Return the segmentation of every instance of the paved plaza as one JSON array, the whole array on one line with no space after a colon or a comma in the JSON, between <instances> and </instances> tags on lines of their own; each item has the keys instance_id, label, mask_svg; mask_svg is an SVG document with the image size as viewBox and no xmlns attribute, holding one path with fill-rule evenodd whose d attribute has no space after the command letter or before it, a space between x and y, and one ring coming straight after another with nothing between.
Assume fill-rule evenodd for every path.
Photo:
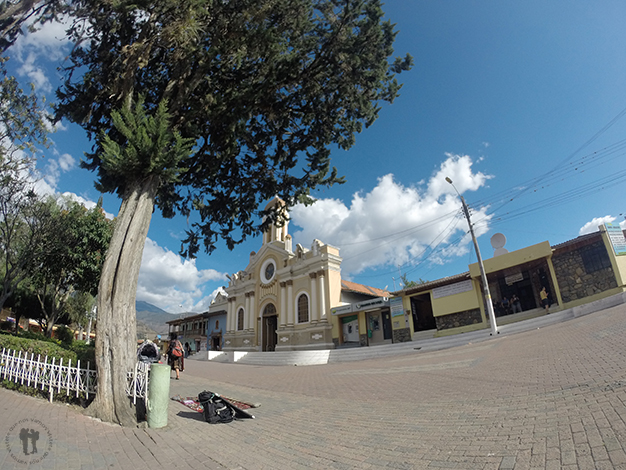
<instances>
[{"instance_id":1,"label":"paved plaza","mask_svg":"<svg viewBox=\"0 0 626 470\"><path fill-rule=\"evenodd\" d=\"M481 341L433 351L403 349L401 354L391 357L316 366L255 366L188 360L180 381L172 380L170 395L193 396L206 389L261 406L251 410L257 419L212 426L203 421L201 415L171 400L167 427L160 429L127 429L99 422L81 414L71 406L50 403L1 388L0 469L42 468L53 469L157 469L167 467L181 469L445 469L626 469L626 304L570 320L493 337L485 330ZM39 439L39 452L49 451L44 458L25 457L8 439L30 421L47 430ZM25 458L34 463L19 463Z\"/></svg>"}]
</instances>

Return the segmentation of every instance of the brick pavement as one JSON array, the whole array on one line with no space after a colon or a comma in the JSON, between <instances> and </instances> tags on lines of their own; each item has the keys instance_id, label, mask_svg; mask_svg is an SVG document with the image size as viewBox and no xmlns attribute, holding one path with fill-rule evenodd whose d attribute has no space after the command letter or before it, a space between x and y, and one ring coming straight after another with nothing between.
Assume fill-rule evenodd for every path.
<instances>
[{"instance_id":1,"label":"brick pavement","mask_svg":"<svg viewBox=\"0 0 626 470\"><path fill-rule=\"evenodd\" d=\"M0 435L0 469L42 468L162 468L172 466L185 469L406 469L626 469L626 306L622 305L566 322L511 335L503 335L481 342L439 351L406 353L389 358L318 366L256 366L189 361L180 381L171 380L171 395L195 396L205 388L243 401L260 402L262 406L251 411L258 419L211 426L198 414L176 402L170 402L168 427L161 429L124 429L88 418L72 408L0 389L1 404ZM52 435L49 455L32 466L17 462L21 449L15 445L16 424L25 419L39 419ZM39 445L49 444L43 437Z\"/></svg>"}]
</instances>

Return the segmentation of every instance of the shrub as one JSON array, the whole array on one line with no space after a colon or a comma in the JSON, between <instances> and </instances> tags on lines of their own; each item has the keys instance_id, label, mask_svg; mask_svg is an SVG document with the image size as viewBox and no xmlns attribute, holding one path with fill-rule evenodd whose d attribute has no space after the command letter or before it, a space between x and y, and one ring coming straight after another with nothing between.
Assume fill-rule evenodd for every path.
<instances>
[{"instance_id":1,"label":"shrub","mask_svg":"<svg viewBox=\"0 0 626 470\"><path fill-rule=\"evenodd\" d=\"M24 331L20 331L17 336L28 339L40 340L41 341L51 342L57 344L57 342L55 339L46 337L42 332Z\"/></svg>"},{"instance_id":2,"label":"shrub","mask_svg":"<svg viewBox=\"0 0 626 470\"><path fill-rule=\"evenodd\" d=\"M71 346L71 350L76 353L77 359L81 361L81 367L86 368L88 362L91 369L95 369L95 346L92 344L88 345L81 341L74 341Z\"/></svg>"},{"instance_id":3,"label":"shrub","mask_svg":"<svg viewBox=\"0 0 626 470\"><path fill-rule=\"evenodd\" d=\"M56 338L66 347L70 346L74 340L74 335L73 331L66 326L62 325L56 329L55 334Z\"/></svg>"},{"instance_id":4,"label":"shrub","mask_svg":"<svg viewBox=\"0 0 626 470\"><path fill-rule=\"evenodd\" d=\"M49 360L53 357L59 359L63 358L65 364L71 359L74 365L77 359L76 352L64 348L54 342L29 339L11 335L0 334L0 349L4 348L18 351L22 351L35 356L41 355L42 359L48 356Z\"/></svg>"}]
</instances>

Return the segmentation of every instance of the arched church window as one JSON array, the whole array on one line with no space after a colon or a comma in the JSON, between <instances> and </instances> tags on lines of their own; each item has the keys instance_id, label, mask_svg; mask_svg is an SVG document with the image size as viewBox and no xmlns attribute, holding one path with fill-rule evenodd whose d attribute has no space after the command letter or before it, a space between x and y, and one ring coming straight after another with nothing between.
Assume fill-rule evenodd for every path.
<instances>
[{"instance_id":1,"label":"arched church window","mask_svg":"<svg viewBox=\"0 0 626 470\"><path fill-rule=\"evenodd\" d=\"M303 293L298 298L297 303L298 319L298 323L305 323L309 321L309 300L307 295Z\"/></svg>"},{"instance_id":2,"label":"arched church window","mask_svg":"<svg viewBox=\"0 0 626 470\"><path fill-rule=\"evenodd\" d=\"M238 310L237 319L237 329L238 331L242 331L244 328L244 310L245 309L241 308Z\"/></svg>"}]
</instances>

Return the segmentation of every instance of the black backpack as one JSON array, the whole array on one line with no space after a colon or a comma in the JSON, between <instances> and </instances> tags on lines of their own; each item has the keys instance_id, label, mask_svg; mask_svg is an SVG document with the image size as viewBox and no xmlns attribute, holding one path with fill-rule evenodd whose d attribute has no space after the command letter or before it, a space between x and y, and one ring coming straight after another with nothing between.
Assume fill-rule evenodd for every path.
<instances>
[{"instance_id":1,"label":"black backpack","mask_svg":"<svg viewBox=\"0 0 626 470\"><path fill-rule=\"evenodd\" d=\"M206 421L211 424L224 423L232 422L235 417L235 413L229 403L224 400L218 395L209 391L203 391L198 396L198 401L203 407L203 414Z\"/></svg>"}]
</instances>

